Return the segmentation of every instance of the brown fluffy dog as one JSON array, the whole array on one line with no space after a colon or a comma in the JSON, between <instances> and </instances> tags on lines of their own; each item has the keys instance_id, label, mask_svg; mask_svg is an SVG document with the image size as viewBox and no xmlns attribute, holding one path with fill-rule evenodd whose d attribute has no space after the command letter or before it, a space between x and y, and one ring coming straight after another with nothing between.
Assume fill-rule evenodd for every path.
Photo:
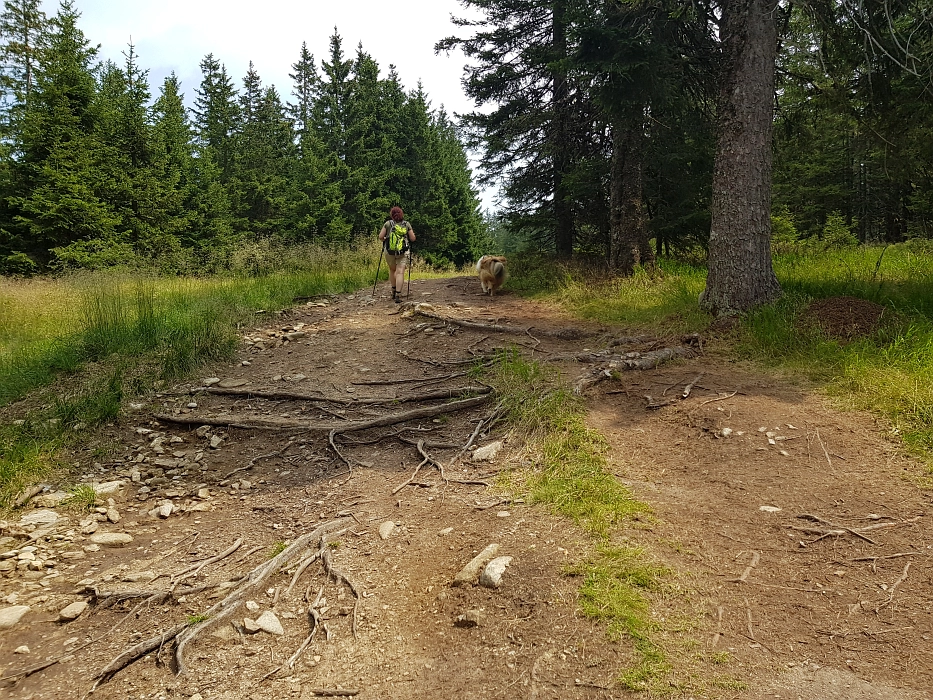
<instances>
[{"instance_id":1,"label":"brown fluffy dog","mask_svg":"<svg viewBox=\"0 0 933 700\"><path fill-rule=\"evenodd\" d=\"M487 292L490 296L494 296L496 290L500 288L507 278L506 262L506 258L502 256L491 256L485 255L480 258L476 265L476 269L481 283L484 295Z\"/></svg>"}]
</instances>

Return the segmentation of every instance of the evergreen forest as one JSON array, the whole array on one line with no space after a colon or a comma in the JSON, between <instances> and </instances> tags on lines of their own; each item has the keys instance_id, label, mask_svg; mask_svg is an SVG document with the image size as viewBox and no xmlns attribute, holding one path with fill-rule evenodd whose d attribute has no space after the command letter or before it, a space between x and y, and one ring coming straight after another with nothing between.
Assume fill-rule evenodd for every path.
<instances>
[{"instance_id":1,"label":"evergreen forest","mask_svg":"<svg viewBox=\"0 0 933 700\"><path fill-rule=\"evenodd\" d=\"M227 265L233 251L261 241L343 247L372 240L392 205L402 205L422 241L418 253L434 264L463 264L485 247L485 226L458 128L443 109L433 110L423 88L405 89L393 67L384 76L375 60L361 46L349 56L336 29L320 62L305 44L296 52L290 96L283 96L275 86L265 85L252 63L246 75L237 81L213 54L200 62L202 79L189 110L177 76L169 75L154 96L146 71L132 44L126 48L122 65L98 60L98 48L80 29L80 13L73 0L63 0L55 16L45 17L37 0L6 0L0 20L2 63L2 150L0 154L0 272L26 274L47 270L131 265L171 271L217 271Z\"/></svg>"}]
</instances>

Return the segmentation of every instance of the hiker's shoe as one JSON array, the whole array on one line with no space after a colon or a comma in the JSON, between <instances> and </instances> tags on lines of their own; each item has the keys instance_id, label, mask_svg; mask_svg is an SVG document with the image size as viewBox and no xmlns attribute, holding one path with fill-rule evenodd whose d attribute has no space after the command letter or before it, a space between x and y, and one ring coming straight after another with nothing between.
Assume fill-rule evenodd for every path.
<instances>
[{"instance_id":1,"label":"hiker's shoe","mask_svg":"<svg viewBox=\"0 0 933 700\"><path fill-rule=\"evenodd\" d=\"M399 304L403 301L402 300L400 296L396 296L393 301L397 304Z\"/></svg>"}]
</instances>

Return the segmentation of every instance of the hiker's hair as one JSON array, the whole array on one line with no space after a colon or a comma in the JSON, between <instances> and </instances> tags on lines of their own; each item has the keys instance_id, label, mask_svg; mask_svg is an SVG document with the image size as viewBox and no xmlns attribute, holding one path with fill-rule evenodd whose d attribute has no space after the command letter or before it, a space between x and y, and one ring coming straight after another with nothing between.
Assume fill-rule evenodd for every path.
<instances>
[{"instance_id":1,"label":"hiker's hair","mask_svg":"<svg viewBox=\"0 0 933 700\"><path fill-rule=\"evenodd\" d=\"M400 222L404 219L404 214L402 209L397 206L393 206L390 211L390 217L393 221Z\"/></svg>"}]
</instances>

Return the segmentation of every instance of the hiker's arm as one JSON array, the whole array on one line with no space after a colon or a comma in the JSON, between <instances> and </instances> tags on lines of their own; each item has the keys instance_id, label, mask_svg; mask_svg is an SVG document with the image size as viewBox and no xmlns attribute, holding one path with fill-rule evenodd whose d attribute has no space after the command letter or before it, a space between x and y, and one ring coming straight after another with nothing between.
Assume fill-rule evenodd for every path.
<instances>
[{"instance_id":1,"label":"hiker's arm","mask_svg":"<svg viewBox=\"0 0 933 700\"><path fill-rule=\"evenodd\" d=\"M413 229L409 224L408 233L409 240L413 242L416 241L416 237Z\"/></svg>"},{"instance_id":2,"label":"hiker's arm","mask_svg":"<svg viewBox=\"0 0 933 700\"><path fill-rule=\"evenodd\" d=\"M385 225L383 225L378 236L379 240L384 242L385 241L387 229Z\"/></svg>"}]
</instances>

